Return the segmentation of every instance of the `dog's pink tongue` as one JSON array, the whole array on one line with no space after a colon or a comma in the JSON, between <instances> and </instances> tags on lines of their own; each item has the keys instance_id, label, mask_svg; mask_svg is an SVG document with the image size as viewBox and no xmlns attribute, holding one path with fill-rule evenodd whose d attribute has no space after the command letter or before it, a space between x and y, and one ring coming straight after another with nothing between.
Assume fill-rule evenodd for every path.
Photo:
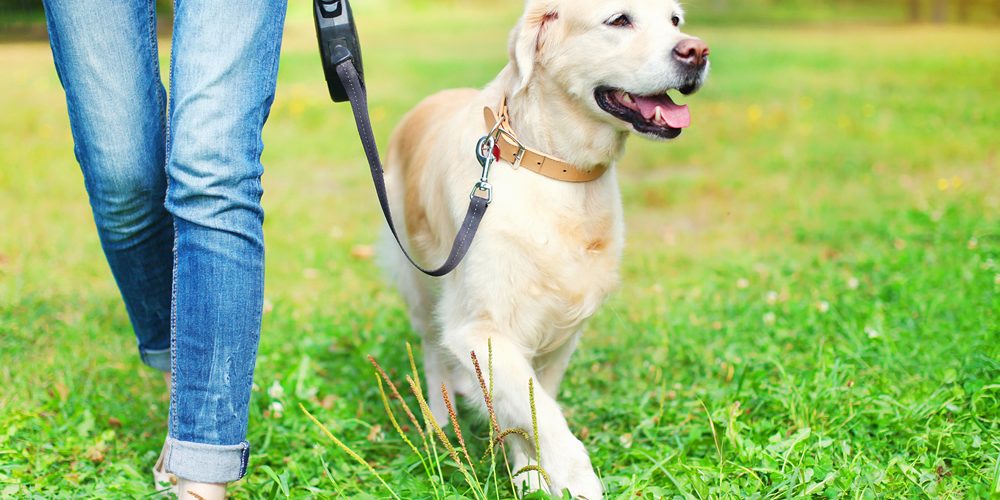
<instances>
[{"instance_id":1,"label":"dog's pink tongue","mask_svg":"<svg viewBox=\"0 0 1000 500\"><path fill-rule=\"evenodd\" d=\"M688 128L691 124L690 112L687 105L676 105L668 94L664 94L660 96L653 97L633 96L643 117L648 120L651 120L660 125L664 125L677 129ZM660 116L662 120L655 119L658 107L660 110Z\"/></svg>"}]
</instances>

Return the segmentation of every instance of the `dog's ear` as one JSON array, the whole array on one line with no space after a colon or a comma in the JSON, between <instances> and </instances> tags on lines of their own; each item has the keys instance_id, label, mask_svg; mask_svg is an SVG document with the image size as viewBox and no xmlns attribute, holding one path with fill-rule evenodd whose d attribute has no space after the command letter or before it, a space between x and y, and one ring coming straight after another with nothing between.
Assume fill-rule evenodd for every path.
<instances>
[{"instance_id":1,"label":"dog's ear","mask_svg":"<svg viewBox=\"0 0 1000 500\"><path fill-rule=\"evenodd\" d=\"M528 85L532 76L538 56L544 45L547 32L551 24L559 19L559 14L549 2L529 1L524 14L512 32L509 44L510 59L516 72L516 82L511 95L516 95Z\"/></svg>"}]
</instances>

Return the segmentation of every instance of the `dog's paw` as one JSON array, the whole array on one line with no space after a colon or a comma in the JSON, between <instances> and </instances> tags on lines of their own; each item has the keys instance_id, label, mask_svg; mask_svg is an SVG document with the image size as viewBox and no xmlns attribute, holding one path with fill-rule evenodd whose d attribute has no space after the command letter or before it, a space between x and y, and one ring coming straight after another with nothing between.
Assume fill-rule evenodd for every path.
<instances>
[{"instance_id":1,"label":"dog's paw","mask_svg":"<svg viewBox=\"0 0 1000 500\"><path fill-rule=\"evenodd\" d=\"M575 474L568 478L564 486L559 488L554 479L551 491L558 495L562 495L564 490L570 492L573 498L577 499L594 500L599 500L603 499L603 486L596 474L590 469L588 464L588 470L581 470L579 474Z\"/></svg>"},{"instance_id":2,"label":"dog's paw","mask_svg":"<svg viewBox=\"0 0 1000 500\"><path fill-rule=\"evenodd\" d=\"M551 480L549 491L556 495L562 495L564 491L569 491L574 498L583 498L589 500L599 500L603 498L603 485L594 470L586 450L580 442L574 439L575 442L571 445L563 447L560 459L548 460L543 456L543 462Z\"/></svg>"}]
</instances>

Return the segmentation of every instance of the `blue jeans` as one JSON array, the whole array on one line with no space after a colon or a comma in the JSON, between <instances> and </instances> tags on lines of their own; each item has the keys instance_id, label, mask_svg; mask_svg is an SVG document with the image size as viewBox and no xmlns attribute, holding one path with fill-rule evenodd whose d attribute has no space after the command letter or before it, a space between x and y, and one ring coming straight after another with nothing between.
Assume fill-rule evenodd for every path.
<instances>
[{"instance_id":1,"label":"blue jeans","mask_svg":"<svg viewBox=\"0 0 1000 500\"><path fill-rule=\"evenodd\" d=\"M142 359L148 366L173 373L166 470L191 481L220 483L238 480L245 475L250 448L246 440L249 403L261 325L264 272L261 133L274 97L286 0L175 0L169 112L159 67L154 0L44 0L56 69L66 93L77 159L82 170L100 239L135 331Z\"/></svg>"}]
</instances>

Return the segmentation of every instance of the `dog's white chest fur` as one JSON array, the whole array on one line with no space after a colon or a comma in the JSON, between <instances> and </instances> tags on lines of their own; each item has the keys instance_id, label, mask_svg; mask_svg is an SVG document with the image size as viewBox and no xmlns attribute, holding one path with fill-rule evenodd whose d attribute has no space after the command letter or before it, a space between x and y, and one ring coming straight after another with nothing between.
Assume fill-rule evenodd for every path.
<instances>
[{"instance_id":1,"label":"dog's white chest fur","mask_svg":"<svg viewBox=\"0 0 1000 500\"><path fill-rule=\"evenodd\" d=\"M513 171L509 164L500 164L495 177L496 200L491 208L497 216L483 226L489 233L481 249L500 262L498 272L511 281L503 287L510 296L503 298L517 308L504 313L524 317L520 343L541 355L556 349L578 332L584 321L595 313L602 302L618 285L618 268L623 246L623 223L618 191L613 170L596 182L575 184L551 180L526 171ZM492 264L487 260L479 263L489 268Z\"/></svg>"}]
</instances>

